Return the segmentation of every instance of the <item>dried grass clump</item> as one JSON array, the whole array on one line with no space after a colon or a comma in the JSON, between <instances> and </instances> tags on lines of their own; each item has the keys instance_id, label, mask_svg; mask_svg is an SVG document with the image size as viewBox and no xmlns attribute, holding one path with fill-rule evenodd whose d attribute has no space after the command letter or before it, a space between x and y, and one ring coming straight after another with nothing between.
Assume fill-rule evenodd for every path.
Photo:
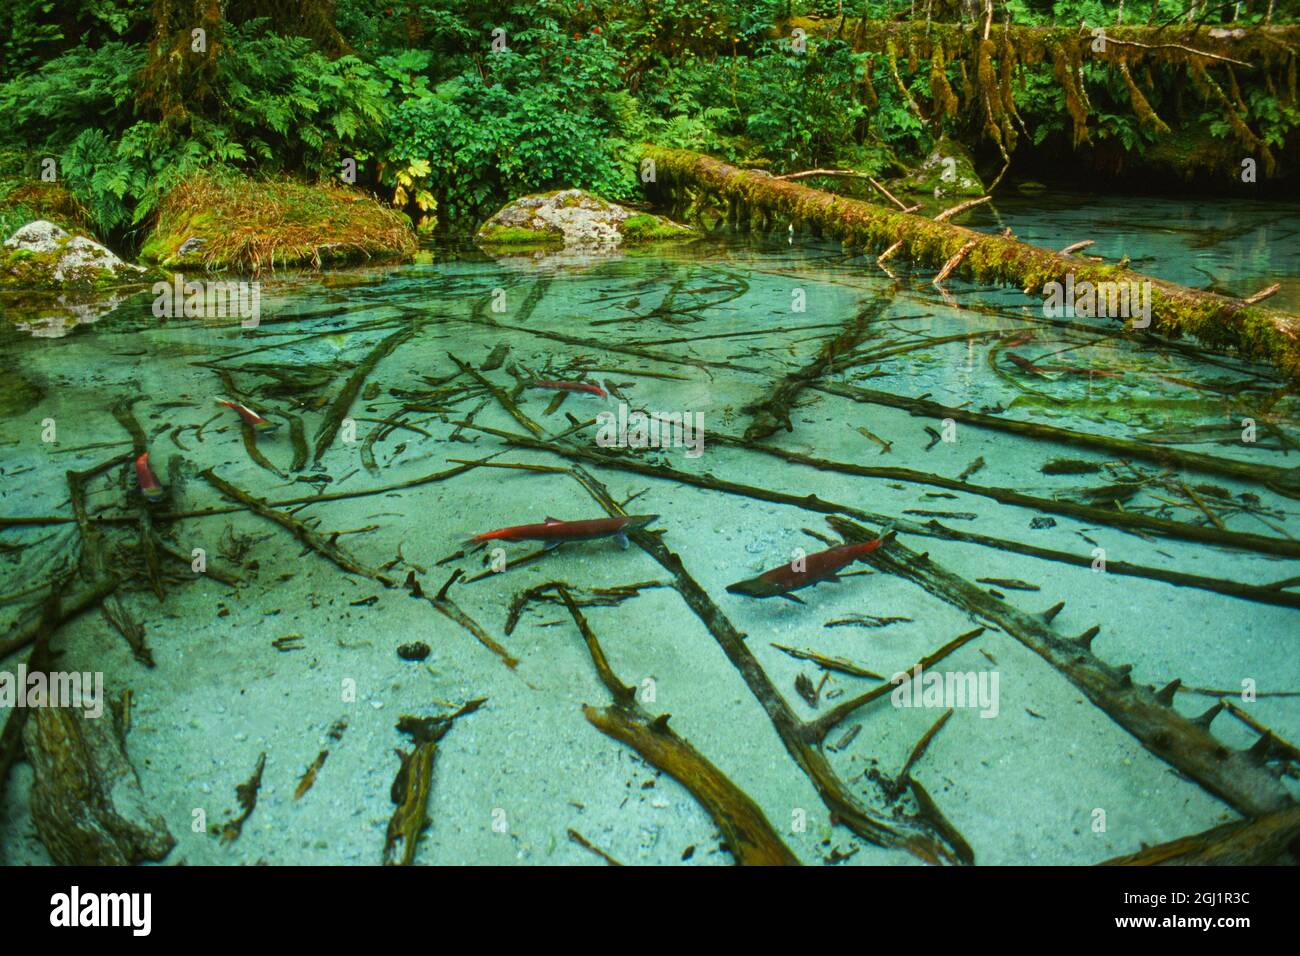
<instances>
[{"instance_id":1,"label":"dried grass clump","mask_svg":"<svg viewBox=\"0 0 1300 956\"><path fill-rule=\"evenodd\" d=\"M277 268L309 266L316 269L328 262L404 258L415 252L416 240L409 218L364 193L332 182L308 183L286 177L255 179L232 175L200 174L190 178L171 192L160 206L156 228L142 250L142 256L168 267L199 266L210 271L235 271L256 274ZM181 254L180 249L191 238L206 240L198 249Z\"/></svg>"}]
</instances>

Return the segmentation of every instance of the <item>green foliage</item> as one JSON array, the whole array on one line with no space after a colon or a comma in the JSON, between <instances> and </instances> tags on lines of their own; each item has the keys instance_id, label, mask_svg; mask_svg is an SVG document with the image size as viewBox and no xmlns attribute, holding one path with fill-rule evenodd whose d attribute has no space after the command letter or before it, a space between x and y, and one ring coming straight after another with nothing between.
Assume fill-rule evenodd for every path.
<instances>
[{"instance_id":1,"label":"green foliage","mask_svg":"<svg viewBox=\"0 0 1300 956\"><path fill-rule=\"evenodd\" d=\"M428 185L448 218L472 224L510 196L569 186L584 187L614 199L630 196L634 184L629 163L619 161L621 107L628 105L616 95L617 66L613 51L601 33L573 36L544 23L519 33L505 51L488 54L482 72L469 70L430 88L423 78L393 85L397 99L386 132L388 142L380 154L386 166L403 166L416 158L429 163ZM381 67L393 78L396 61L381 60Z\"/></svg>"},{"instance_id":2,"label":"green foliage","mask_svg":"<svg viewBox=\"0 0 1300 956\"><path fill-rule=\"evenodd\" d=\"M747 132L785 167L806 168L830 161L844 145L854 141L854 131L867 110L855 94L854 87L867 55L854 54L845 42L832 40L808 43L805 52L794 52L786 40L766 44L755 64L753 84L746 91Z\"/></svg>"},{"instance_id":3,"label":"green foliage","mask_svg":"<svg viewBox=\"0 0 1300 956\"><path fill-rule=\"evenodd\" d=\"M344 0L314 5L333 12L343 45L290 34L282 6L235 0L212 5L171 0L173 14L192 3L225 18L202 102L184 102L184 122L164 127L143 91L158 6L153 0L5 0L0 9L0 151L9 146L29 178L43 156L58 159L60 181L81 203L103 238L131 239L169 191L198 170L223 168L333 179L345 157L357 160L360 181L427 223L437 207L444 227L468 231L504 201L523 193L576 185L617 200L637 195L636 159L642 142L692 149L785 171L841 164L876 173L925 154L933 138L945 132L973 141L982 134L983 118L969 103L939 123L919 118L881 55L854 54L846 41L810 37L802 53L773 28L791 16L909 18L901 0L588 0ZM1093 135L1137 151L1157 135L1134 116L1127 89L1114 70L1090 61L1084 65ZM1062 90L1044 62L1015 73L1015 102L1033 144L1070 131ZM995 11L1019 24L1114 24L1118 8L1102 0L1005 0ZM1244 120L1279 153L1300 121L1296 107L1243 74ZM1173 96L1175 71L1155 70L1155 89L1142 82L1154 110L1171 123L1205 114L1214 135L1235 136L1220 111ZM1126 0L1124 23L1172 22L1185 17L1186 0ZM972 0L926 0L925 13L940 22L982 18L983 3ZM928 110L930 66L898 62L906 90ZM1234 7L1202 4L1205 23L1224 22ZM1266 4L1247 3L1241 19L1258 23Z\"/></svg>"}]
</instances>

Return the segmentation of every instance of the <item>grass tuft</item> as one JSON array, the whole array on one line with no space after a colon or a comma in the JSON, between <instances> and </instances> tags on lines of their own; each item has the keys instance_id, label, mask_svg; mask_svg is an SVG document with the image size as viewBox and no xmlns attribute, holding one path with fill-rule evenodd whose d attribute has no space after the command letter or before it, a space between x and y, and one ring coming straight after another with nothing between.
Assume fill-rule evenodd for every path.
<instances>
[{"instance_id":1,"label":"grass tuft","mask_svg":"<svg viewBox=\"0 0 1300 956\"><path fill-rule=\"evenodd\" d=\"M175 270L184 267L258 274L265 270L364 260L409 258L418 245L409 218L363 192L334 183L309 183L287 177L252 179L233 174L204 173L191 177L167 195L159 210L156 226L141 251L141 257ZM207 240L199 249L180 255L179 249L191 238Z\"/></svg>"}]
</instances>

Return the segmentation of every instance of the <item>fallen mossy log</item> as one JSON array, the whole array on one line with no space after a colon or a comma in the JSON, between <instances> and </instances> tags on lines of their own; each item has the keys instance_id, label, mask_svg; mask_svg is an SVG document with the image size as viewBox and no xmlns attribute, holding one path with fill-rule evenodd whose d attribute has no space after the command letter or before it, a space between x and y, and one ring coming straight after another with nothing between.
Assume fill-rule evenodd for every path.
<instances>
[{"instance_id":1,"label":"fallen mossy log","mask_svg":"<svg viewBox=\"0 0 1300 956\"><path fill-rule=\"evenodd\" d=\"M728 849L739 865L799 865L799 861L783 842L757 804L708 759L669 727L669 714L653 717L637 704L635 688L621 682L612 669L593 631L565 585L551 584L567 608L585 642L600 679L614 699L614 704L604 708L583 705L585 718L602 733L636 750L649 764L673 777L691 793L721 830Z\"/></svg>"},{"instance_id":2,"label":"fallen mossy log","mask_svg":"<svg viewBox=\"0 0 1300 956\"><path fill-rule=\"evenodd\" d=\"M1198 865L1256 866L1300 863L1300 806L1292 806L1254 819L1230 822L1205 831L1104 861L1098 865L1109 866Z\"/></svg>"},{"instance_id":3,"label":"fallen mossy log","mask_svg":"<svg viewBox=\"0 0 1300 956\"><path fill-rule=\"evenodd\" d=\"M1061 637L1050 625L1064 602L1038 615L1026 613L937 564L926 554L920 554L894 540L888 548L879 549L864 559L874 567L916 583L936 597L1000 629L1038 655L1084 693L1089 700L1139 741L1146 749L1246 816L1260 816L1292 805L1290 794L1265 762L1277 756L1270 735L1260 736L1258 743L1245 751L1235 751L1210 734L1210 722L1224 708L1218 703L1196 721L1182 716L1172 705L1177 681L1158 691L1134 682L1130 666L1110 666L1093 653L1090 647L1100 628L1092 627L1073 639ZM877 535L848 520L831 515L827 520L848 542L872 541Z\"/></svg>"},{"instance_id":4,"label":"fallen mossy log","mask_svg":"<svg viewBox=\"0 0 1300 956\"><path fill-rule=\"evenodd\" d=\"M689 186L702 189L742 208L782 217L858 248L880 250L901 242L903 252L915 262L936 267L950 261L963 247L973 242L959 269L977 281L1013 284L1029 293L1040 292L1048 281L1064 283L1070 274L1077 290L1079 283L1150 283L1152 327L1168 336L1193 335L1211 347L1232 347L1251 360L1272 363L1286 379L1300 380L1300 316L1245 303L1237 299L1183 287L1122 268L1035 247L1004 235L979 233L968 228L810 188L757 171L741 169L699 153L646 146L641 155L654 163L655 181L646 185L650 198L664 206L673 202L673 195Z\"/></svg>"}]
</instances>

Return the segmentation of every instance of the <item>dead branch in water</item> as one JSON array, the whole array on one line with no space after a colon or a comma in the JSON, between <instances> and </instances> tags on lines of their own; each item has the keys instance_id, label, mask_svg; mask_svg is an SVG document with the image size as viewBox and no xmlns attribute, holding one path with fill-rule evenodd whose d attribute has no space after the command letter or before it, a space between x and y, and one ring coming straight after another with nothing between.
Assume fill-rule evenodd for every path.
<instances>
[{"instance_id":1,"label":"dead branch in water","mask_svg":"<svg viewBox=\"0 0 1300 956\"><path fill-rule=\"evenodd\" d=\"M999 628L1044 659L1113 720L1140 741L1143 746L1243 814L1255 817L1290 805L1290 796L1264 762L1273 752L1233 751L1209 733L1209 720L1202 724L1182 716L1172 705L1173 691L1156 692L1131 680L1128 667L1111 667L1092 652L1091 645L1099 629L1094 627L1073 640L1060 636L1049 624L1063 606L1063 602L1041 615L1030 615L990 595L987 591L938 565L930 556L916 553L895 539L888 548L879 549L864 559L875 567L912 581L935 596ZM831 515L828 522L849 541L872 541L877 535L850 521Z\"/></svg>"},{"instance_id":2,"label":"dead branch in water","mask_svg":"<svg viewBox=\"0 0 1300 956\"><path fill-rule=\"evenodd\" d=\"M551 585L568 610L585 642L599 678L614 699L613 705L601 709L584 704L583 711L588 721L603 733L637 751L652 766L670 775L691 793L721 830L727 847L739 865L799 865L799 861L780 838L756 803L685 739L677 735L669 725L669 715L650 716L637 702L635 688L621 682L611 667L596 636L565 585L557 582Z\"/></svg>"},{"instance_id":3,"label":"dead branch in water","mask_svg":"<svg viewBox=\"0 0 1300 956\"><path fill-rule=\"evenodd\" d=\"M1244 303L1238 299L1179 286L1113 265L1084 261L1023 243L1011 237L988 234L818 190L730 165L697 152L646 147L642 155L655 163L656 181L648 187L661 205L673 204L673 193L691 187L702 189L742 208L803 223L825 235L862 249L884 249L901 240L905 253L917 263L939 265L950 261L971 242L962 263L963 271L976 279L1017 285L1028 293L1040 292L1047 281L1064 282L1068 273L1078 282L1150 283L1152 326L1173 336L1190 333L1213 345L1231 345L1249 358L1272 363L1287 379L1300 379L1300 316Z\"/></svg>"},{"instance_id":4,"label":"dead branch in water","mask_svg":"<svg viewBox=\"0 0 1300 956\"><path fill-rule=\"evenodd\" d=\"M1188 865L1261 866L1296 863L1300 858L1300 806L1292 806L1251 820L1235 821L1130 854L1103 861L1102 866L1149 866Z\"/></svg>"}]
</instances>

